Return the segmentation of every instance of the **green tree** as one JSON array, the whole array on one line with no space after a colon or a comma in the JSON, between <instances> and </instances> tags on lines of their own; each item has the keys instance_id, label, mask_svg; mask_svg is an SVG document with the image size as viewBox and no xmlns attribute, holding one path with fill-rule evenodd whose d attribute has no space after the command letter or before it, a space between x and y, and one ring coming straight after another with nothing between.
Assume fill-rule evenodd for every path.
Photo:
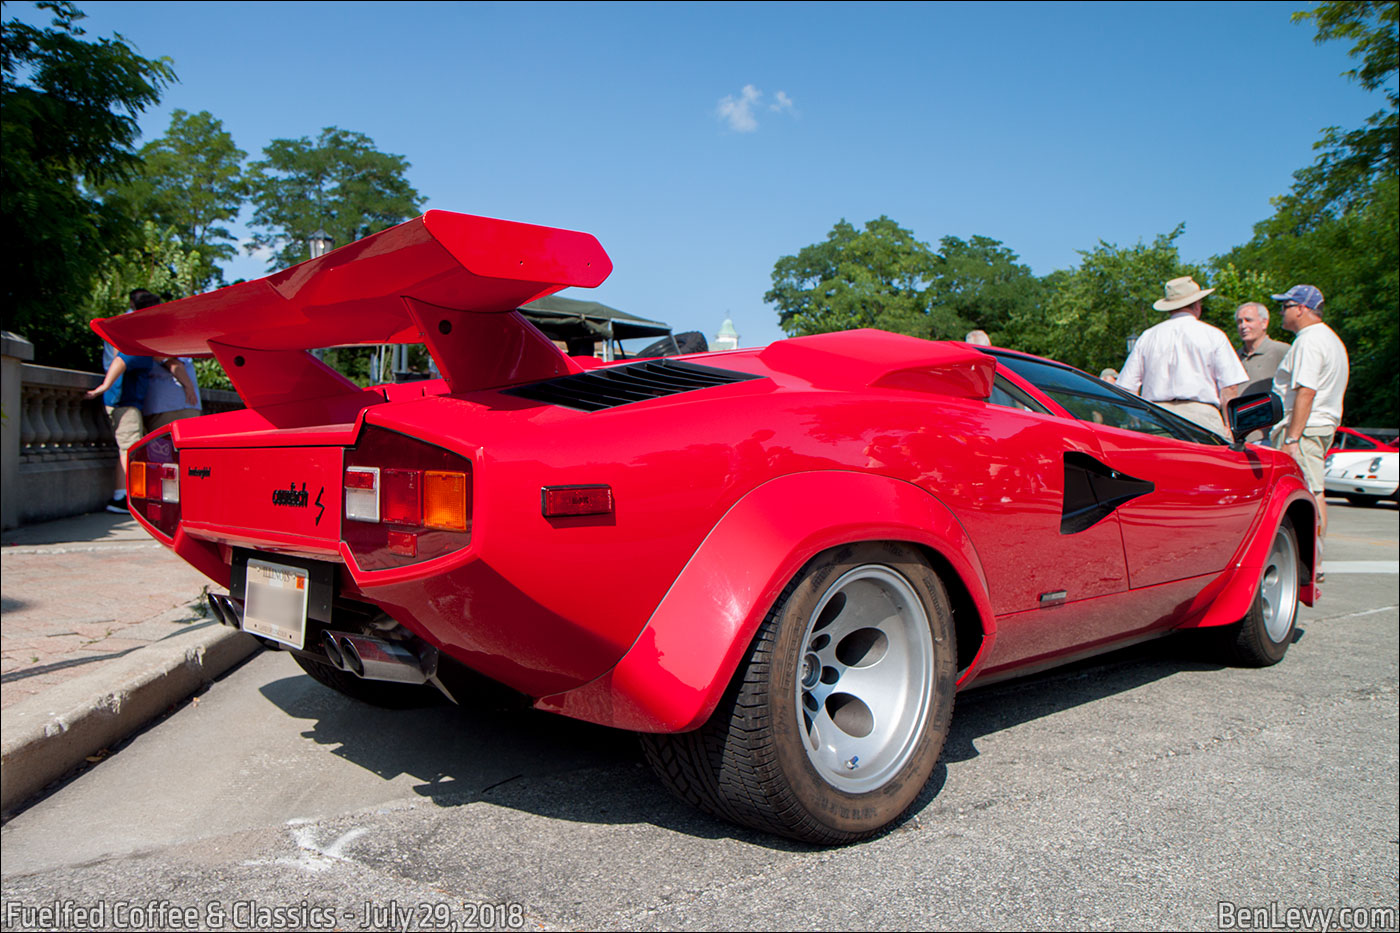
<instances>
[{"instance_id":1,"label":"green tree","mask_svg":"<svg viewBox=\"0 0 1400 933\"><path fill-rule=\"evenodd\" d=\"M1276 215L1256 226L1255 239L1213 260L1217 269L1243 268L1272 287L1274 295L1293 284L1304 282L1316 285L1325 293L1325 320L1346 344L1352 364L1344 418L1347 424L1391 426L1400 421L1400 300L1400 182L1394 175L1381 178L1345 212L1337 216L1311 220L1307 225L1291 222L1287 215Z\"/></svg>"},{"instance_id":2,"label":"green tree","mask_svg":"<svg viewBox=\"0 0 1400 933\"><path fill-rule=\"evenodd\" d=\"M1322 137L1313 147L1320 152L1313 164L1296 172L1293 188L1280 205L1279 215L1305 227L1347 209L1383 175L1395 176L1400 170L1400 90L1397 80L1400 69L1400 3L1369 0L1327 0L1311 10L1294 13L1293 22L1310 22L1316 25L1315 43L1351 39L1350 57L1361 59L1361 64L1343 73L1369 91L1383 91L1388 106L1369 117L1363 127L1347 131L1335 126L1324 129Z\"/></svg>"},{"instance_id":3,"label":"green tree","mask_svg":"<svg viewBox=\"0 0 1400 933\"><path fill-rule=\"evenodd\" d=\"M942 238L933 279L926 292L931 307L941 309L949 321L960 320L988 332L994 344L1007 345L1016 338L1010 327L1012 320L1022 320L1042 314L1046 292L1045 284L1028 267L1018 262L1019 256L996 239L974 235L969 242L949 235ZM961 338L963 333L949 334Z\"/></svg>"},{"instance_id":4,"label":"green tree","mask_svg":"<svg viewBox=\"0 0 1400 933\"><path fill-rule=\"evenodd\" d=\"M273 249L277 267L286 267L309 258L306 239L320 228L330 234L338 247L420 214L422 198L405 177L410 165L403 156L379 152L368 135L328 126L314 142L308 138L272 140L263 150L264 158L247 167L254 210L252 225L263 230L255 235L249 250Z\"/></svg>"},{"instance_id":5,"label":"green tree","mask_svg":"<svg viewBox=\"0 0 1400 933\"><path fill-rule=\"evenodd\" d=\"M1345 342L1352 362L1344 419L1349 424L1393 425L1400 420L1400 378L1396 364L1400 356L1400 245L1397 197L1400 192L1400 158L1397 154L1397 83L1400 79L1396 2L1325 2L1293 19L1316 24L1316 41L1352 40L1351 56L1361 63L1346 74L1371 91L1384 89L1390 109L1377 112L1360 128L1346 132L1334 126L1324 131L1314 163L1296 172L1290 192L1277 200L1275 214L1255 225L1252 240L1211 261L1219 280L1254 283L1239 295L1257 300L1302 281L1318 286L1325 294L1325 320Z\"/></svg>"},{"instance_id":6,"label":"green tree","mask_svg":"<svg viewBox=\"0 0 1400 933\"><path fill-rule=\"evenodd\" d=\"M777 307L780 326L791 336L873 327L920 336L948 336L967 323L940 309L931 315L925 290L935 274L937 257L930 247L883 214L859 230L843 219L832 228L825 241L802 248L796 255L779 257L772 274L773 287L764 296L764 301Z\"/></svg>"},{"instance_id":7,"label":"green tree","mask_svg":"<svg viewBox=\"0 0 1400 933\"><path fill-rule=\"evenodd\" d=\"M1011 331L1016 335L1015 348L1047 356L1095 373L1106 367L1120 368L1127 357L1127 341L1165 318L1151 305L1162 296L1165 281L1188 274L1202 282L1202 272L1180 260L1175 242L1185 228L1180 225L1170 233L1156 237L1151 244L1140 243L1126 248L1102 242L1093 250L1079 252L1083 258L1078 267L1047 276L1048 306L1045 315L1022 309L1012 318ZM1205 316L1220 324L1229 314L1207 299Z\"/></svg>"},{"instance_id":8,"label":"green tree","mask_svg":"<svg viewBox=\"0 0 1400 933\"><path fill-rule=\"evenodd\" d=\"M131 216L151 220L163 227L172 227L185 246L199 253L201 261L196 291L206 290L210 285L222 282L222 275L216 263L235 257L234 237L225 225L236 218L248 192L242 169L246 153L237 146L220 121L206 111L194 114L178 109L173 112L167 134L146 144L140 151L141 167L128 180L105 187L104 196L122 200Z\"/></svg>"},{"instance_id":9,"label":"green tree","mask_svg":"<svg viewBox=\"0 0 1400 933\"><path fill-rule=\"evenodd\" d=\"M204 269L199 250L187 250L175 227L162 227L151 220L142 224L142 239L119 252L111 254L108 261L94 277L92 288L84 309L84 318L89 319L120 315L128 309L130 292L141 287L167 300L176 300L197 293L200 289L200 277Z\"/></svg>"},{"instance_id":10,"label":"green tree","mask_svg":"<svg viewBox=\"0 0 1400 933\"><path fill-rule=\"evenodd\" d=\"M137 114L158 101L161 89L176 79L168 61L142 58L121 36L88 42L78 24L84 15L69 1L36 4L54 14L50 28L40 29L12 18L0 30L0 100L3 159L0 176L0 236L3 240L4 327L25 334L35 345L37 358L61 366L90 366L97 357L97 342L83 327L81 309L89 296L92 279L114 245L123 249L139 232L130 218L115 205L103 203L84 188L127 178L139 162L132 146L138 135Z\"/></svg>"}]
</instances>

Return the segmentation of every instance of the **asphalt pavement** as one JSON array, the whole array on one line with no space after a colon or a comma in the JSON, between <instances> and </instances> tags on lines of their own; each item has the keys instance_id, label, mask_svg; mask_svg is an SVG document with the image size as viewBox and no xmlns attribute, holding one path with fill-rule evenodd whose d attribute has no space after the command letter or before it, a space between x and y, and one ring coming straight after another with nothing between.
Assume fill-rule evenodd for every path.
<instances>
[{"instance_id":1,"label":"asphalt pavement","mask_svg":"<svg viewBox=\"0 0 1400 933\"><path fill-rule=\"evenodd\" d=\"M1258 910L1306 908L1385 910L1397 904L1397 568L1397 510L1334 507L1327 556L1328 581L1320 606L1302 611L1298 639L1282 664L1258 672L1202 661L1196 642L1170 640L961 695L939 769L910 815L886 835L842 850L799 846L712 820L671 799L645 770L631 736L531 711L445 705L409 712L371 709L318 686L275 651L237 667L253 646L192 608L206 582L126 522L93 515L4 537L5 775L40 780L3 826L4 930L44 927L43 908L108 911L99 924L55 915L48 928L116 928L133 923L132 904L151 928L433 929L706 928L1232 928L1221 911ZM41 752L114 717L113 709L131 711L99 746L77 758ZM1395 928L1393 913L1296 928ZM25 732L31 750L12 771L11 738ZM235 668L205 692L217 656ZM150 691L138 711L129 683Z\"/></svg>"}]
</instances>

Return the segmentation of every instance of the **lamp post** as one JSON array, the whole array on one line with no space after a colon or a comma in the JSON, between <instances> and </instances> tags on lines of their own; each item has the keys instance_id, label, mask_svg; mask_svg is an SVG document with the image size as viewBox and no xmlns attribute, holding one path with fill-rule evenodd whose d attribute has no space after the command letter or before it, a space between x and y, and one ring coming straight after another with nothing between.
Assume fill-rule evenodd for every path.
<instances>
[{"instance_id":1,"label":"lamp post","mask_svg":"<svg viewBox=\"0 0 1400 933\"><path fill-rule=\"evenodd\" d=\"M311 234L307 241L310 258L318 258L334 248L334 239L322 228Z\"/></svg>"},{"instance_id":2,"label":"lamp post","mask_svg":"<svg viewBox=\"0 0 1400 933\"><path fill-rule=\"evenodd\" d=\"M333 238L322 228L318 228L318 230L310 235L307 240L309 254L311 259L317 259L334 248ZM318 348L311 351L314 356L320 361L324 356L324 349Z\"/></svg>"}]
</instances>

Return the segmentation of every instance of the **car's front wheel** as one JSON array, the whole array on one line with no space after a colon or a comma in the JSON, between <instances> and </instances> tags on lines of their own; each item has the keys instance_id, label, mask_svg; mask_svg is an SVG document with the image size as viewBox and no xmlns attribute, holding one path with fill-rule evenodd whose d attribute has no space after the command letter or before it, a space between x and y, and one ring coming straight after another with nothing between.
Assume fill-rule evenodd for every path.
<instances>
[{"instance_id":1,"label":"car's front wheel","mask_svg":"<svg viewBox=\"0 0 1400 933\"><path fill-rule=\"evenodd\" d=\"M789 584L761 626L742 665L719 707L706 725L692 734L644 736L646 754L660 776L682 799L735 822L801 840L827 844L854 841L879 831L909 808L932 773L949 726L956 679L955 635L947 595L939 578L913 548L894 543L861 543L827 551L810 562Z\"/></svg>"},{"instance_id":2,"label":"car's front wheel","mask_svg":"<svg viewBox=\"0 0 1400 933\"><path fill-rule=\"evenodd\" d=\"M1226 631L1230 655L1235 662L1247 666L1263 667L1275 664L1282 660L1293 638L1299 601L1300 565L1296 535L1289 520L1285 519L1277 528L1260 579L1254 602L1244 618Z\"/></svg>"}]
</instances>

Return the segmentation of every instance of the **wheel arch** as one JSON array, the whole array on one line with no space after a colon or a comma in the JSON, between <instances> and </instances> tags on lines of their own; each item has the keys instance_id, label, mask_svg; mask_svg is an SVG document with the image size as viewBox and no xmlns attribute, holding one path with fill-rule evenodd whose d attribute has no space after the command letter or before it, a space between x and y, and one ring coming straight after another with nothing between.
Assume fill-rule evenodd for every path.
<instances>
[{"instance_id":1,"label":"wheel arch","mask_svg":"<svg viewBox=\"0 0 1400 933\"><path fill-rule=\"evenodd\" d=\"M810 561L831 548L862 541L892 541L916 548L944 582L950 598L959 645L959 682L968 680L997 634L981 563L964 528L944 503L915 484L875 474L833 470L789 474L769 481L744 495L718 522L683 569L627 653L606 674L574 690L537 699L536 707L617 728L646 732L683 732L700 727L714 710L762 622L786 586Z\"/></svg>"},{"instance_id":2,"label":"wheel arch","mask_svg":"<svg viewBox=\"0 0 1400 933\"><path fill-rule=\"evenodd\" d=\"M1315 576L1317 565L1316 527L1317 517L1316 500L1297 476L1285 474L1278 482L1256 525L1227 570L1199 593L1185 615L1181 628L1200 628L1229 625L1239 621L1249 610L1258 592L1262 570L1278 526L1285 518L1291 522L1297 539L1301 569L1299 595L1304 605L1313 606L1317 595Z\"/></svg>"}]
</instances>

